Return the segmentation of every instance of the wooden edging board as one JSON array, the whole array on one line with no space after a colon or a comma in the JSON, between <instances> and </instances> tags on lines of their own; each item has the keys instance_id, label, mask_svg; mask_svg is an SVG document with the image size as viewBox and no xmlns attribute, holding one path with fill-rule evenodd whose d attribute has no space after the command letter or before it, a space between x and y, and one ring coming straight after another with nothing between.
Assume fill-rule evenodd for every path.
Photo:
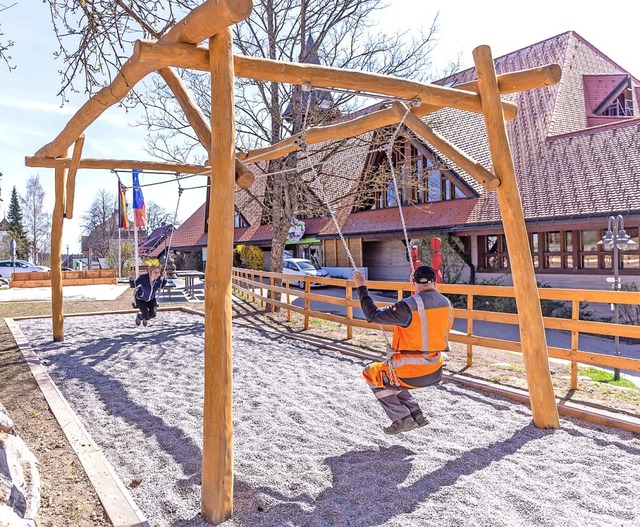
<instances>
[{"instance_id":1,"label":"wooden edging board","mask_svg":"<svg viewBox=\"0 0 640 527\"><path fill-rule=\"evenodd\" d=\"M127 490L117 476L109 463L79 421L77 417L44 369L35 354L31 349L15 320L23 320L31 318L51 318L49 316L4 318L48 403L54 415L79 458L106 511L114 527L150 527ZM560 415L579 419L610 427L614 427L640 434L640 418L604 409L592 408L557 398L558 411ZM505 397L524 404L529 404L529 396L528 392L454 374L443 373L444 380ZM325 349L371 361L381 360L382 357L361 351L347 345L329 343L319 338L286 333L286 337L304 342ZM64 316L90 316L110 314L123 314L137 312L134 310L68 314ZM160 309L164 311L180 311L204 317L204 312L186 307L169 307ZM262 327L261 331L282 334L276 330L269 329Z\"/></svg>"},{"instance_id":2,"label":"wooden edging board","mask_svg":"<svg viewBox=\"0 0 640 527\"><path fill-rule=\"evenodd\" d=\"M52 380L29 345L14 319L6 318L4 319L47 402L52 412L80 461L102 504L109 519L114 527L151 527L148 522L98 446L93 440Z\"/></svg>"}]
</instances>

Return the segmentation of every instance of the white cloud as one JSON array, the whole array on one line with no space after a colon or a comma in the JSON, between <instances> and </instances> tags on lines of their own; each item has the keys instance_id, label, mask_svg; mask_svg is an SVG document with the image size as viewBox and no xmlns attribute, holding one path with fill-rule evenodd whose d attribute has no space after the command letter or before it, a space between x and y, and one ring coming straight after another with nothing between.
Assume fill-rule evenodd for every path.
<instances>
[{"instance_id":1,"label":"white cloud","mask_svg":"<svg viewBox=\"0 0 640 527\"><path fill-rule=\"evenodd\" d=\"M20 110L24 110L36 112L43 112L66 115L70 115L76 112L76 108L66 105L62 107L59 105L34 100L24 99L9 96L0 99L0 106L4 106L13 109Z\"/></svg>"}]
</instances>

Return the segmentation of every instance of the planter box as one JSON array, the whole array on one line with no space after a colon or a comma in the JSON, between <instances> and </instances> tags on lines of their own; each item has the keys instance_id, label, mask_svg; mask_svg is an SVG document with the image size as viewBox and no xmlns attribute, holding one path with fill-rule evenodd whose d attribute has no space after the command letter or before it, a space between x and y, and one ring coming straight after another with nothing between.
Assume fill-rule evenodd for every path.
<instances>
[{"instance_id":1,"label":"planter box","mask_svg":"<svg viewBox=\"0 0 640 527\"><path fill-rule=\"evenodd\" d=\"M62 271L62 286L86 285L109 284L117 284L117 272L114 268L104 270ZM51 287L51 283L50 272L30 272L26 273L14 273L9 287L22 288L45 287Z\"/></svg>"}]
</instances>

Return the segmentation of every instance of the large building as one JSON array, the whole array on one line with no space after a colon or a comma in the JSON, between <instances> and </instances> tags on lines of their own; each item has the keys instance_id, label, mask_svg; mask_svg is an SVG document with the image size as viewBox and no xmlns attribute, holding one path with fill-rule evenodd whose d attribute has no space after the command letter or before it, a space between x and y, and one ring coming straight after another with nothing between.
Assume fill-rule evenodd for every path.
<instances>
[{"instance_id":1,"label":"large building","mask_svg":"<svg viewBox=\"0 0 640 527\"><path fill-rule=\"evenodd\" d=\"M598 243L607 231L610 216L622 215L627 234L637 245L620 254L619 272L624 282L640 277L640 250L637 244L640 222L640 81L572 30L495 59L497 74L556 64L562 67L562 79L555 85L505 96L519 107L516 118L507 122L507 130L521 196L535 270L541 282L564 287L604 287L604 277L612 273L612 253ZM341 184L327 187L334 192L343 192L342 208L335 214L356 265L366 267L371 279L407 279L409 267L402 218L410 243L434 233L451 242L466 263L465 277L504 277L509 282L509 261L496 193L486 189L420 137L402 127L395 131L392 157L398 192L394 188L387 160L380 146L386 140L382 130L371 134L322 167L329 179ZM422 119L437 132L491 171L492 167L482 115L445 108ZM349 259L332 220L310 216L297 218L304 223L304 235L290 246L305 256L315 248L326 267L349 267ZM270 247L271 230L254 199L265 194L264 178L258 177L250 193L237 190L235 242ZM174 234L174 246L196 249L204 244L204 206ZM473 67L442 80L438 84L454 86L476 79Z\"/></svg>"}]
</instances>

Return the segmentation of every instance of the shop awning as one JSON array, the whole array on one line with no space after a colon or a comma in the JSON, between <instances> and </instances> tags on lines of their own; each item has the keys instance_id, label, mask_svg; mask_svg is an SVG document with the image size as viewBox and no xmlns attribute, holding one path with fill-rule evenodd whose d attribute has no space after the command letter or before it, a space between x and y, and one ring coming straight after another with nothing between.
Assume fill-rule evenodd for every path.
<instances>
[{"instance_id":1,"label":"shop awning","mask_svg":"<svg viewBox=\"0 0 640 527\"><path fill-rule=\"evenodd\" d=\"M308 238L301 238L300 240L293 242L287 241L285 245L308 245L320 243L322 241L319 239L310 237Z\"/></svg>"}]
</instances>

